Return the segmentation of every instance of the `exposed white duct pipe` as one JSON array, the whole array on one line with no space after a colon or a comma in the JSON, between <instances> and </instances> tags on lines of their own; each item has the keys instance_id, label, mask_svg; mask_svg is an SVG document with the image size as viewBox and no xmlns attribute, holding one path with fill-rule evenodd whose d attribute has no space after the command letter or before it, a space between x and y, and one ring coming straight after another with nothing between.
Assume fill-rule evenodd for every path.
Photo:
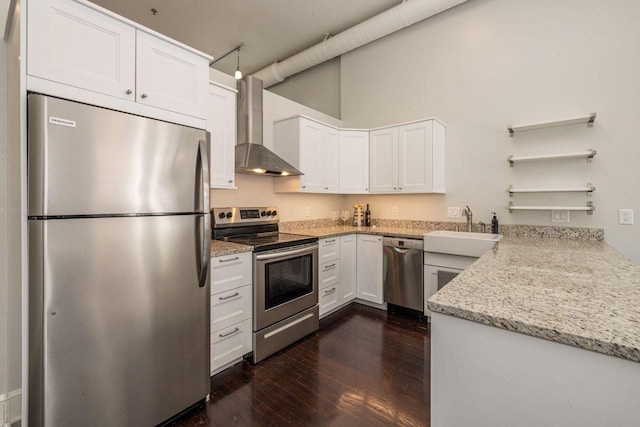
<instances>
[{"instance_id":1,"label":"exposed white duct pipe","mask_svg":"<svg viewBox=\"0 0 640 427\"><path fill-rule=\"evenodd\" d=\"M288 77L376 40L414 24L469 0L409 0L385 11L330 38L280 62L275 63L251 74L263 81L265 88L280 82Z\"/></svg>"}]
</instances>

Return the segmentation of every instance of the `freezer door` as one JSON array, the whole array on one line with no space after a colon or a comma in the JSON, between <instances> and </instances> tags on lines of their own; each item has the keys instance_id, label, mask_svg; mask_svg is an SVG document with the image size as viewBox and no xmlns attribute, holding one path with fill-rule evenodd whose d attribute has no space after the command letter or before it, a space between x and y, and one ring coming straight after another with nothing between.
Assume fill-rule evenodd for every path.
<instances>
[{"instance_id":1,"label":"freezer door","mask_svg":"<svg viewBox=\"0 0 640 427\"><path fill-rule=\"evenodd\" d=\"M209 279L200 287L202 239L210 241L205 231L203 215L132 217L30 221L31 280L30 285L30 318L32 335L30 349L30 425L63 426L147 426L156 425L207 396L209 392Z\"/></svg>"},{"instance_id":2,"label":"freezer door","mask_svg":"<svg viewBox=\"0 0 640 427\"><path fill-rule=\"evenodd\" d=\"M203 178L203 166L207 165L208 151L201 148L207 141L207 131L200 130L32 93L28 99L29 115L28 158L29 216L103 215L141 213L203 212L209 209L204 197L209 185Z\"/></svg>"}]
</instances>

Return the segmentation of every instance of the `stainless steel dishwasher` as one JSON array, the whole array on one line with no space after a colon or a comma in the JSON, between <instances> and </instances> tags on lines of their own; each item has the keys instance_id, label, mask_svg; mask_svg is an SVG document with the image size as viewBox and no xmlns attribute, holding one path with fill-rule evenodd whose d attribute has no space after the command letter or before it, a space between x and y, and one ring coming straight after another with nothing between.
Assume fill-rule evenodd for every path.
<instances>
[{"instance_id":1,"label":"stainless steel dishwasher","mask_svg":"<svg viewBox=\"0 0 640 427\"><path fill-rule=\"evenodd\" d=\"M387 303L423 312L424 306L423 261L423 240L417 239L383 237L383 274L384 298Z\"/></svg>"}]
</instances>

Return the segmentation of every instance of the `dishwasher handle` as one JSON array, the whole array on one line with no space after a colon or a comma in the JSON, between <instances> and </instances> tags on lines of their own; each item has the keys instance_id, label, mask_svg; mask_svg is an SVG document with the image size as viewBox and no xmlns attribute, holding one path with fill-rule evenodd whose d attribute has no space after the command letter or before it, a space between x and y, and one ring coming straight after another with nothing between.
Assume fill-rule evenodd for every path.
<instances>
[{"instance_id":1,"label":"dishwasher handle","mask_svg":"<svg viewBox=\"0 0 640 427\"><path fill-rule=\"evenodd\" d=\"M423 240L421 239L404 238L392 237L383 237L383 246L392 247L399 253L404 254L410 249L416 249L423 250Z\"/></svg>"}]
</instances>

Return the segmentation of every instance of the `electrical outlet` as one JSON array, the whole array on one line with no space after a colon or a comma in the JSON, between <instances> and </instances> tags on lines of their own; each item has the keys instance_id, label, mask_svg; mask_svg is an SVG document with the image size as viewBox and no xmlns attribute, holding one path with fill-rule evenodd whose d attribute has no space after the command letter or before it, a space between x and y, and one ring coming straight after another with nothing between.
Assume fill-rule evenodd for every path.
<instances>
[{"instance_id":1,"label":"electrical outlet","mask_svg":"<svg viewBox=\"0 0 640 427\"><path fill-rule=\"evenodd\" d=\"M448 218L460 218L460 208L458 207L448 207Z\"/></svg>"},{"instance_id":2,"label":"electrical outlet","mask_svg":"<svg viewBox=\"0 0 640 427\"><path fill-rule=\"evenodd\" d=\"M392 206L392 216L397 216L399 215L399 211L397 206Z\"/></svg>"},{"instance_id":3,"label":"electrical outlet","mask_svg":"<svg viewBox=\"0 0 640 427\"><path fill-rule=\"evenodd\" d=\"M305 207L305 217L310 217L311 215L311 211L310 207Z\"/></svg>"},{"instance_id":4,"label":"electrical outlet","mask_svg":"<svg viewBox=\"0 0 640 427\"><path fill-rule=\"evenodd\" d=\"M569 211L567 210L552 210L552 222L559 223L568 223L570 222Z\"/></svg>"},{"instance_id":5,"label":"electrical outlet","mask_svg":"<svg viewBox=\"0 0 640 427\"><path fill-rule=\"evenodd\" d=\"M634 223L634 213L633 209L619 209L619 216L618 220L619 224L624 225L633 225Z\"/></svg>"}]
</instances>

